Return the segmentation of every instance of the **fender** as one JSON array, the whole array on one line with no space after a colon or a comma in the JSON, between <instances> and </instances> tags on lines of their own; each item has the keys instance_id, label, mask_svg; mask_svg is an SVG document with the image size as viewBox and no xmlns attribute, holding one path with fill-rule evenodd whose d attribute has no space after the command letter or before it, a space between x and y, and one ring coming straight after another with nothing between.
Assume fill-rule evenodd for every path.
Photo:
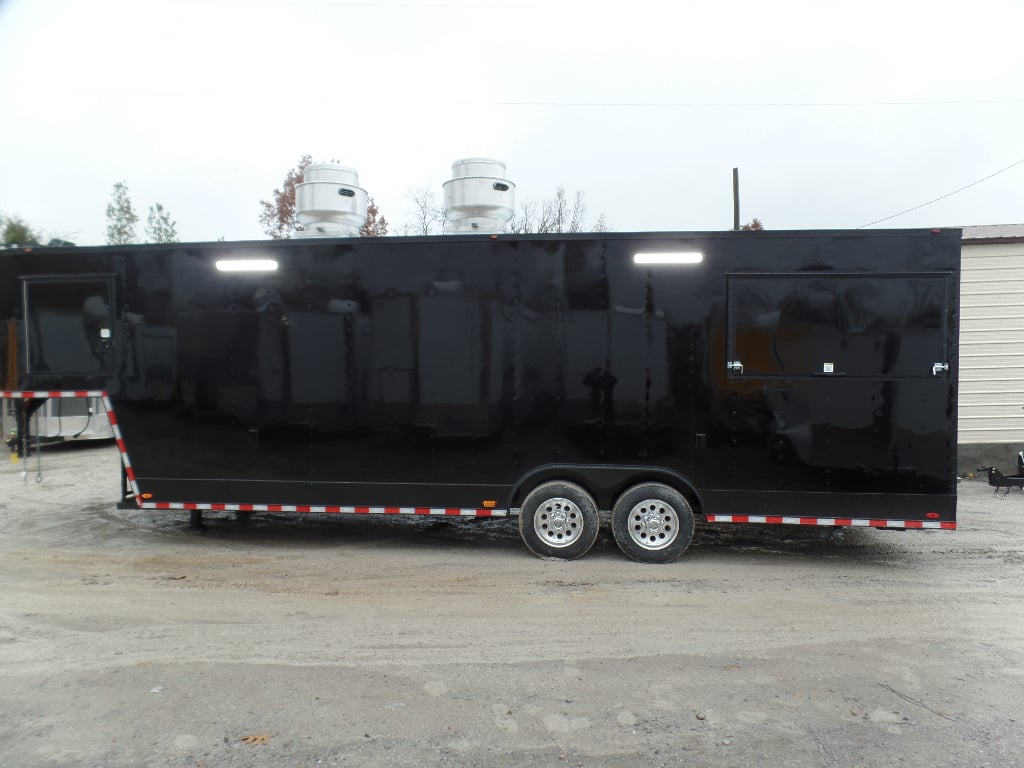
<instances>
[{"instance_id":1,"label":"fender","mask_svg":"<svg viewBox=\"0 0 1024 768\"><path fill-rule=\"evenodd\" d=\"M570 464L553 464L535 467L520 477L514 484L508 498L508 508L512 514L518 514L519 503L534 487L549 480L562 479L578 484L594 497L599 509L605 511L610 510L619 495L632 486L644 482L659 482L674 488L685 496L694 508L695 514L701 514L703 503L701 494L692 481L684 475L667 467L644 465Z\"/></svg>"}]
</instances>

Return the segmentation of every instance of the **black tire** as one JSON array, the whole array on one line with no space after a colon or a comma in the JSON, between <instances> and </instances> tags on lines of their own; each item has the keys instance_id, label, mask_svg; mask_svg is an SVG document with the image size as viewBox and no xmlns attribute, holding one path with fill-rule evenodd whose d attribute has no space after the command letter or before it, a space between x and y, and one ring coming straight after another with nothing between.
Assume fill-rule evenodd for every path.
<instances>
[{"instance_id":1,"label":"black tire","mask_svg":"<svg viewBox=\"0 0 1024 768\"><path fill-rule=\"evenodd\" d=\"M683 496L671 487L657 483L645 483L630 488L619 497L612 510L613 535L621 551L628 557L638 562L651 563L667 563L678 559L690 544L694 530L694 516L691 506Z\"/></svg>"},{"instance_id":2,"label":"black tire","mask_svg":"<svg viewBox=\"0 0 1024 768\"><path fill-rule=\"evenodd\" d=\"M597 538L599 530L599 516L596 503L586 491L576 484L564 481L553 481L542 484L530 492L522 504L518 520L520 535L528 549L538 556L565 559L577 559L590 550Z\"/></svg>"}]
</instances>

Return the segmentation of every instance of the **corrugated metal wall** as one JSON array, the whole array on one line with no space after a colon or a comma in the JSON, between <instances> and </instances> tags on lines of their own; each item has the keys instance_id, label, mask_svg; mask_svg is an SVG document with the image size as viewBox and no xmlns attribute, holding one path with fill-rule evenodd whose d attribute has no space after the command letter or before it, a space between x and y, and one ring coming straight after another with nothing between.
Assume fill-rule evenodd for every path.
<instances>
[{"instance_id":1,"label":"corrugated metal wall","mask_svg":"<svg viewBox=\"0 0 1024 768\"><path fill-rule=\"evenodd\" d=\"M1024 446L1024 243L970 245L967 240L962 248L959 405L959 444L1011 443L1017 446Z\"/></svg>"}]
</instances>

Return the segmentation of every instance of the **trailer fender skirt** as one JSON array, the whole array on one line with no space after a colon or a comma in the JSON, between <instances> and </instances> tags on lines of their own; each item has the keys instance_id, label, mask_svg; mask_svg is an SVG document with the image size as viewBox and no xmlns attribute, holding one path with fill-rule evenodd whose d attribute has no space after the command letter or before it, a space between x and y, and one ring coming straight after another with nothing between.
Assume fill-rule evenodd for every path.
<instances>
[{"instance_id":1,"label":"trailer fender skirt","mask_svg":"<svg viewBox=\"0 0 1024 768\"><path fill-rule=\"evenodd\" d=\"M957 526L956 522L905 520L848 518L830 517L826 518L806 517L739 515L721 515L709 514L705 518L708 523L737 523L850 527L862 527L904 529L932 529L955 530Z\"/></svg>"}]
</instances>

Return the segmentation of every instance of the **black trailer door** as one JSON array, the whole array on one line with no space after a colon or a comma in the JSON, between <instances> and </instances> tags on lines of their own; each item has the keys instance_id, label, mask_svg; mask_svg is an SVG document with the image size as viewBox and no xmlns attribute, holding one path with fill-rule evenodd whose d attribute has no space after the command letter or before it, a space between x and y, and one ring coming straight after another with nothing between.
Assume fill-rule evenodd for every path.
<instances>
[{"instance_id":1,"label":"black trailer door","mask_svg":"<svg viewBox=\"0 0 1024 768\"><path fill-rule=\"evenodd\" d=\"M950 276L942 274L861 274L805 273L797 275L742 275L730 277L729 361L740 363L730 368L734 376L741 370L745 377L794 379L815 376L847 377L873 379L930 380L948 363L948 296Z\"/></svg>"},{"instance_id":2,"label":"black trailer door","mask_svg":"<svg viewBox=\"0 0 1024 768\"><path fill-rule=\"evenodd\" d=\"M26 354L25 371L32 381L41 382L56 374L64 376L100 377L114 373L114 275L23 276L22 281Z\"/></svg>"}]
</instances>

